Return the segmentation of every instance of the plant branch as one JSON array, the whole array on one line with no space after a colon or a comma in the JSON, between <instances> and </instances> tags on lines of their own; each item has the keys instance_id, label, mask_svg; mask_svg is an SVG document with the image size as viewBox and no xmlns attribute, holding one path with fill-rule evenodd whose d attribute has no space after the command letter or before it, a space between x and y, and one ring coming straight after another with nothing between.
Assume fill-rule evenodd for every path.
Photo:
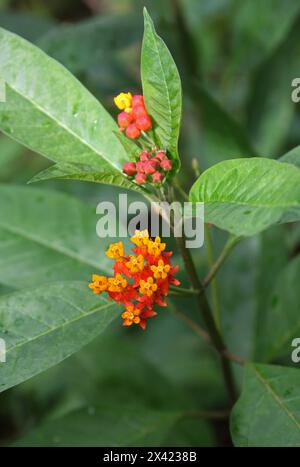
<instances>
[{"instance_id":1,"label":"plant branch","mask_svg":"<svg viewBox=\"0 0 300 467\"><path fill-rule=\"evenodd\" d=\"M212 280L213 280L220 268L223 264L227 257L233 249L239 242L242 238L243 237L231 236L230 236L221 253L215 262L212 266L206 277L204 279L202 283L203 288L206 288Z\"/></svg>"},{"instance_id":2,"label":"plant branch","mask_svg":"<svg viewBox=\"0 0 300 467\"><path fill-rule=\"evenodd\" d=\"M219 300L218 293L218 287L216 278L214 277L211 282L211 291L212 305L214 314L214 318L219 331L221 330L221 317ZM209 270L213 267L214 263L213 250L212 238L209 226L205 223L205 233L207 248L207 255Z\"/></svg>"},{"instance_id":3,"label":"plant branch","mask_svg":"<svg viewBox=\"0 0 300 467\"><path fill-rule=\"evenodd\" d=\"M178 247L183 259L185 266L190 278L193 288L198 291L195 296L201 313L205 323L213 345L220 355L223 376L230 401L233 405L236 399L236 390L231 367L229 362L224 353L228 351L227 350L222 338L215 324L210 307L208 302L202 285L199 279L189 249L185 246L185 237L176 237Z\"/></svg>"}]
</instances>

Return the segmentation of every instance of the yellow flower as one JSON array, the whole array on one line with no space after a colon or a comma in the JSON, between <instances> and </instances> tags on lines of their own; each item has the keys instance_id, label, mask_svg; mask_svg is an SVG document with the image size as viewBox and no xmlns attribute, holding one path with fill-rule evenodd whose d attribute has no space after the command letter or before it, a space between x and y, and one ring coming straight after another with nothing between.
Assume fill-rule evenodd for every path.
<instances>
[{"instance_id":1,"label":"yellow flower","mask_svg":"<svg viewBox=\"0 0 300 467\"><path fill-rule=\"evenodd\" d=\"M151 266L151 270L153 271L155 279L165 279L167 276L170 270L170 265L168 264L164 264L163 260L159 260L158 262L158 266Z\"/></svg>"},{"instance_id":2,"label":"yellow flower","mask_svg":"<svg viewBox=\"0 0 300 467\"><path fill-rule=\"evenodd\" d=\"M140 247L148 244L149 240L149 234L147 229L146 229L142 231L136 230L134 236L131 237L130 241L136 245L136 246Z\"/></svg>"},{"instance_id":3,"label":"yellow flower","mask_svg":"<svg viewBox=\"0 0 300 467\"><path fill-rule=\"evenodd\" d=\"M155 257L160 256L161 252L165 250L166 246L166 244L165 243L161 243L161 241L160 237L156 237L155 240L155 241L150 240L148 243L148 252L150 255L154 255Z\"/></svg>"},{"instance_id":4,"label":"yellow flower","mask_svg":"<svg viewBox=\"0 0 300 467\"><path fill-rule=\"evenodd\" d=\"M105 254L106 254L106 256L112 259L116 259L117 260L124 256L124 247L122 242L119 242L111 244Z\"/></svg>"},{"instance_id":5,"label":"yellow flower","mask_svg":"<svg viewBox=\"0 0 300 467\"><path fill-rule=\"evenodd\" d=\"M108 285L108 281L106 277L105 276L101 276L94 274L92 277L93 282L89 284L89 288L91 288L94 292L95 294L99 294L102 292L107 290Z\"/></svg>"},{"instance_id":6,"label":"yellow flower","mask_svg":"<svg viewBox=\"0 0 300 467\"><path fill-rule=\"evenodd\" d=\"M124 321L123 325L126 326L130 326L134 323L135 324L139 324L141 320L139 316L141 311L133 306L134 305L130 305L126 307L124 312L121 315Z\"/></svg>"},{"instance_id":7,"label":"yellow flower","mask_svg":"<svg viewBox=\"0 0 300 467\"><path fill-rule=\"evenodd\" d=\"M143 280L140 280L139 283L140 286L139 291L142 295L146 295L147 297L151 297L158 287L156 283L155 284L152 277L148 277L147 281Z\"/></svg>"},{"instance_id":8,"label":"yellow flower","mask_svg":"<svg viewBox=\"0 0 300 467\"><path fill-rule=\"evenodd\" d=\"M136 273L142 271L144 268L144 257L141 255L136 256L132 255L129 255L129 260L130 261L126 262L126 266L132 273Z\"/></svg>"},{"instance_id":9,"label":"yellow flower","mask_svg":"<svg viewBox=\"0 0 300 467\"><path fill-rule=\"evenodd\" d=\"M114 98L114 101L116 105L120 110L131 111L131 107L132 95L130 92L126 93L123 92Z\"/></svg>"},{"instance_id":10,"label":"yellow flower","mask_svg":"<svg viewBox=\"0 0 300 467\"><path fill-rule=\"evenodd\" d=\"M127 280L122 277L121 274L117 273L115 277L111 278L108 278L108 291L111 292L115 292L119 293L123 291L127 286Z\"/></svg>"}]
</instances>

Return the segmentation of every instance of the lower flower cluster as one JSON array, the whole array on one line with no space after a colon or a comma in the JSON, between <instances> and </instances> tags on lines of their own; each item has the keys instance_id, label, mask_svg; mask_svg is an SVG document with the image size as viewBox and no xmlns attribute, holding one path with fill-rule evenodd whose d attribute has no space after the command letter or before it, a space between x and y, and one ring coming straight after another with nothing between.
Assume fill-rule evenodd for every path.
<instances>
[{"instance_id":1,"label":"lower flower cluster","mask_svg":"<svg viewBox=\"0 0 300 467\"><path fill-rule=\"evenodd\" d=\"M174 276L178 269L178 265L174 267L171 263L170 259L172 252L165 252L166 244L161 242L161 238L157 237L153 241L149 236L148 230L136 231L131 240L135 246L132 250L134 254L125 255L124 247L122 242L112 243L106 253L107 256L116 261L113 267L114 273L113 277L100 276L95 274L92 279L94 281L88 286L93 290L95 294L100 294L105 291L110 298L125 307L122 316L124 326L138 325L145 330L147 320L157 314L153 309L154 305L165 306L167 305L165 298L168 294L170 284L177 285L180 283Z\"/></svg>"}]
</instances>

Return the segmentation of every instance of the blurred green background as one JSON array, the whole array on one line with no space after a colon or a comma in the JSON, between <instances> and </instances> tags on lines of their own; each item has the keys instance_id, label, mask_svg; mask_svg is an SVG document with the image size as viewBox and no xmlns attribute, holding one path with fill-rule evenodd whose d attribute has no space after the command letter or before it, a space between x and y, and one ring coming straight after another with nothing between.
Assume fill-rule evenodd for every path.
<instances>
[{"instance_id":1,"label":"blurred green background","mask_svg":"<svg viewBox=\"0 0 300 467\"><path fill-rule=\"evenodd\" d=\"M300 45L300 3L296 0L151 0L51 0L0 0L0 25L28 39L66 66L104 105L114 116L113 96L121 91L140 92L139 58L142 35L142 7L146 5L155 22L158 31L170 48L181 74L184 94L184 111L180 150L183 168L179 177L187 191L193 178L192 160L197 158L201 171L226 158L261 156L276 158L300 143L300 106L291 101L291 81L300 75L299 61ZM150 409L223 409L226 400L215 354L170 311L153 322L146 333L124 331L119 322L113 324L106 335L56 367L25 383L0 395L0 444L6 445L21 437L44 420L62 415L73 408L85 406L88 414L92 414L94 405L146 407ZM276 227L259 237L247 240L239 246L226 265L219 281L225 338L231 349L246 357L253 354L253 335L259 324L259 311L264 306L266 293L280 268L298 249L298 228L283 233L282 227ZM34 175L51 163L6 137L0 136L0 182L24 185ZM180 421L163 439L166 445L205 446L231 444L224 422ZM64 191L94 206L101 199L116 199L119 190L90 184L63 181L40 184L39 188ZM226 238L223 232L213 232L216 254L221 248ZM206 256L204 247L196 258L200 270L206 269ZM176 306L193 311L193 304L186 301L182 304L177 301ZM9 290L0 284L0 293L4 294Z\"/></svg>"}]
</instances>

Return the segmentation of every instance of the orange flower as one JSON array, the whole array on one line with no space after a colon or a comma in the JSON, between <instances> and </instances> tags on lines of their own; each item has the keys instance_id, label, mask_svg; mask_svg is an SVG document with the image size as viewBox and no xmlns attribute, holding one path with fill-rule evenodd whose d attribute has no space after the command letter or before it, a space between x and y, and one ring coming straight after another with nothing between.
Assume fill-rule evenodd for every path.
<instances>
[{"instance_id":1,"label":"orange flower","mask_svg":"<svg viewBox=\"0 0 300 467\"><path fill-rule=\"evenodd\" d=\"M121 274L117 273L115 277L112 278L108 278L108 291L111 292L117 292L119 293L123 291L127 286L128 285L127 280L122 277Z\"/></svg>"},{"instance_id":2,"label":"orange flower","mask_svg":"<svg viewBox=\"0 0 300 467\"><path fill-rule=\"evenodd\" d=\"M156 283L155 284L152 277L147 277L149 278L145 281L146 280L140 280L139 283L140 286L139 291L142 295L146 295L147 297L151 297L158 287Z\"/></svg>"},{"instance_id":3,"label":"orange flower","mask_svg":"<svg viewBox=\"0 0 300 467\"><path fill-rule=\"evenodd\" d=\"M108 281L106 277L105 276L101 276L94 274L92 277L93 282L89 284L89 288L91 288L94 292L95 294L99 294L102 292L107 290L108 285Z\"/></svg>"},{"instance_id":4,"label":"orange flower","mask_svg":"<svg viewBox=\"0 0 300 467\"><path fill-rule=\"evenodd\" d=\"M165 264L163 260L159 260L158 263L158 265L156 267L155 265L151 266L151 269L154 274L154 278L157 279L165 279L170 271L171 267L169 264Z\"/></svg>"},{"instance_id":5,"label":"orange flower","mask_svg":"<svg viewBox=\"0 0 300 467\"><path fill-rule=\"evenodd\" d=\"M106 256L112 259L119 260L124 257L124 247L122 242L121 241L116 243L111 244L105 254L106 254Z\"/></svg>"},{"instance_id":6,"label":"orange flower","mask_svg":"<svg viewBox=\"0 0 300 467\"><path fill-rule=\"evenodd\" d=\"M161 243L161 241L160 237L156 237L155 240L156 241L149 240L147 247L148 247L148 253L156 257L160 256L163 251L165 250L166 246L166 244L165 243Z\"/></svg>"},{"instance_id":7,"label":"orange flower","mask_svg":"<svg viewBox=\"0 0 300 467\"><path fill-rule=\"evenodd\" d=\"M133 273L141 272L144 268L144 258L141 254L137 256L131 255L129 255L129 260L130 261L126 262L126 267Z\"/></svg>"},{"instance_id":8,"label":"orange flower","mask_svg":"<svg viewBox=\"0 0 300 467\"><path fill-rule=\"evenodd\" d=\"M144 229L146 230L140 231L136 230L134 236L131 237L130 241L139 247L141 247L148 244L149 240L149 235L148 230Z\"/></svg>"},{"instance_id":9,"label":"orange flower","mask_svg":"<svg viewBox=\"0 0 300 467\"><path fill-rule=\"evenodd\" d=\"M130 305L126 307L124 312L121 315L124 321L123 324L125 326L130 326L133 324L140 324L141 320L140 316L141 310L137 308L136 308L132 305Z\"/></svg>"},{"instance_id":10,"label":"orange flower","mask_svg":"<svg viewBox=\"0 0 300 467\"><path fill-rule=\"evenodd\" d=\"M109 278L97 275L93 275L92 280L94 281L88 286L97 294L106 291L110 299L125 306L125 311L121 314L124 321L124 326L130 326L135 323L145 330L148 319L153 317L158 313L152 309L156 305L163 307L167 305L165 298L168 294L170 284L179 285L179 281L174 276L179 267L171 265L170 258L173 253L164 251L167 245L161 242L160 238L156 237L155 241L150 240L148 230L135 232L131 239L135 246L132 250L135 253L125 257L124 247L122 242L111 244L106 253L108 257L112 258L115 262L113 266L114 276Z\"/></svg>"}]
</instances>

